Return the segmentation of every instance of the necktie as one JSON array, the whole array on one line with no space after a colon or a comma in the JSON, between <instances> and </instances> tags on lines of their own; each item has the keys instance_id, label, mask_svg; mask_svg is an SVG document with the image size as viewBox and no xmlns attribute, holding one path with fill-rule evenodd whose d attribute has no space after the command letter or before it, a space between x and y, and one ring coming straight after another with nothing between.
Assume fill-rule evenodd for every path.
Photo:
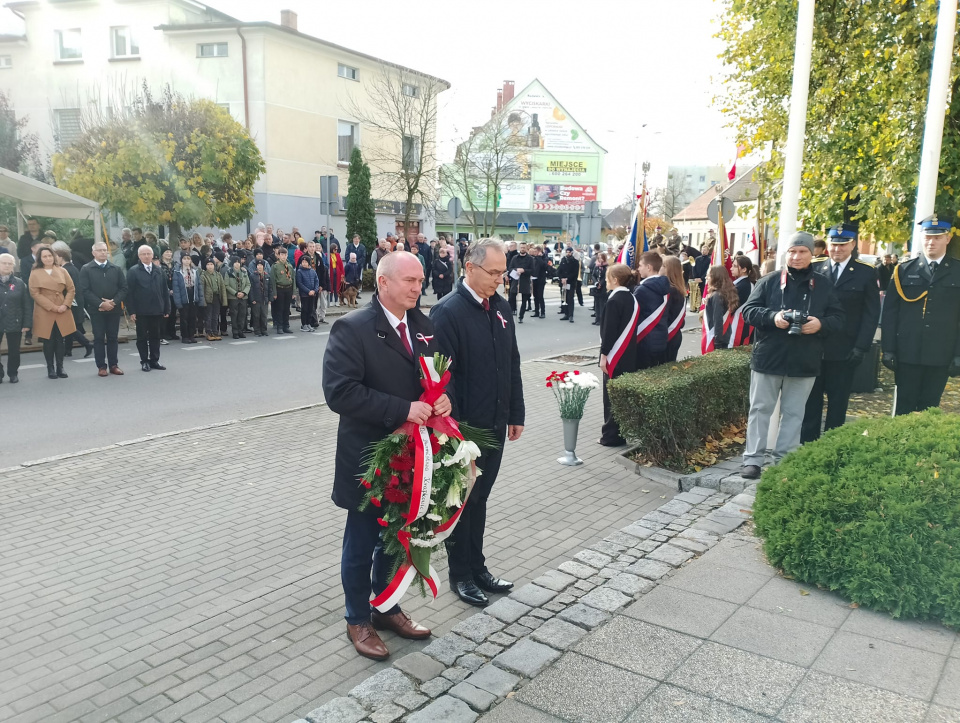
<instances>
[{"instance_id":1,"label":"necktie","mask_svg":"<svg viewBox=\"0 0 960 723\"><path fill-rule=\"evenodd\" d=\"M490 308L489 299L485 298L482 302L483 307L485 311L489 311Z\"/></svg>"},{"instance_id":2,"label":"necktie","mask_svg":"<svg viewBox=\"0 0 960 723\"><path fill-rule=\"evenodd\" d=\"M930 262L929 267L930 267L931 275L934 275L936 271L938 264L938 262L933 261L935 262Z\"/></svg>"},{"instance_id":3,"label":"necktie","mask_svg":"<svg viewBox=\"0 0 960 723\"><path fill-rule=\"evenodd\" d=\"M397 330L405 348L408 354L413 358L413 350L407 336L406 331L406 325L401 321L397 326Z\"/></svg>"},{"instance_id":4,"label":"necktie","mask_svg":"<svg viewBox=\"0 0 960 723\"><path fill-rule=\"evenodd\" d=\"M834 284L836 284L838 279L840 265L835 263L832 270L832 279Z\"/></svg>"}]
</instances>

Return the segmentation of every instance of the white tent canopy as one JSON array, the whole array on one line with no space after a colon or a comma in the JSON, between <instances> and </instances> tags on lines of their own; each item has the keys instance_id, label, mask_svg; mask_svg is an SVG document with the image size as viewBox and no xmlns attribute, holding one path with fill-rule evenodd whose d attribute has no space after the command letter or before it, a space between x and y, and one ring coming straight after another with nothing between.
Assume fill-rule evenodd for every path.
<instances>
[{"instance_id":1,"label":"white tent canopy","mask_svg":"<svg viewBox=\"0 0 960 723\"><path fill-rule=\"evenodd\" d=\"M0 197L5 197L15 201L18 211L18 234L23 234L23 217L35 215L56 218L75 219L93 219L95 228L94 239L101 239L99 204L93 201L6 169L0 167Z\"/></svg>"}]
</instances>

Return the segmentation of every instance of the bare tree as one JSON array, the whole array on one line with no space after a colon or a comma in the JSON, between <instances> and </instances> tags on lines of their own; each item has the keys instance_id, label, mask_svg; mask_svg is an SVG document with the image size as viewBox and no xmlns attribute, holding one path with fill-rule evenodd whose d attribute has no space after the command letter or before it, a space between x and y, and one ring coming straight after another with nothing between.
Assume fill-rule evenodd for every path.
<instances>
[{"instance_id":1,"label":"bare tree","mask_svg":"<svg viewBox=\"0 0 960 723\"><path fill-rule=\"evenodd\" d=\"M366 86L366 103L352 96L346 102L347 109L374 137L371 142L363 142L363 155L370 166L375 186L379 193L404 199L404 230L408 233L415 202L428 206L436 196L437 148L437 95L449 87L444 81L413 71L381 63L379 72Z\"/></svg>"},{"instance_id":2,"label":"bare tree","mask_svg":"<svg viewBox=\"0 0 960 723\"><path fill-rule=\"evenodd\" d=\"M654 191L651 206L652 213L669 221L686 206L686 199L691 189L684 174L674 174L669 176L666 186L658 188Z\"/></svg>"},{"instance_id":3,"label":"bare tree","mask_svg":"<svg viewBox=\"0 0 960 723\"><path fill-rule=\"evenodd\" d=\"M453 162L441 168L440 181L443 191L449 195L461 198L464 203L464 213L473 228L475 238L479 236L482 228L483 237L494 233L500 212L502 191L510 181L530 179L531 175L531 155L527 152L523 137L514 133L512 126L518 125L517 120L522 112L516 111L508 113L501 111L493 116L485 125L473 129L469 137L458 146Z\"/></svg>"}]
</instances>

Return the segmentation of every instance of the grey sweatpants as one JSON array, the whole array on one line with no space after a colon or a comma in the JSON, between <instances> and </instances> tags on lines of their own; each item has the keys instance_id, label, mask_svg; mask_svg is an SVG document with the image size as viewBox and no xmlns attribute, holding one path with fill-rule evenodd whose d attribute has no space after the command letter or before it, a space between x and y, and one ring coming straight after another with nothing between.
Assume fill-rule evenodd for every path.
<instances>
[{"instance_id":1,"label":"grey sweatpants","mask_svg":"<svg viewBox=\"0 0 960 723\"><path fill-rule=\"evenodd\" d=\"M792 377L764 374L753 371L751 375L750 403L743 465L763 466L772 414L779 398L780 406L779 430L772 455L775 463L779 462L787 453L799 447L806 402L817 377Z\"/></svg>"}]
</instances>

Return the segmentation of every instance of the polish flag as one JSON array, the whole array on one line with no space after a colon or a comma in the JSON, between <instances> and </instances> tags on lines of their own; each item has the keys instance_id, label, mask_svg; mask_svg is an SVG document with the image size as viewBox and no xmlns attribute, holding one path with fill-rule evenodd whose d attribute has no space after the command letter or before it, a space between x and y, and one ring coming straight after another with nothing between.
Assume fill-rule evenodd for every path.
<instances>
[{"instance_id":1,"label":"polish flag","mask_svg":"<svg viewBox=\"0 0 960 723\"><path fill-rule=\"evenodd\" d=\"M737 147L735 157L732 165L730 169L727 174L728 180L733 181L736 177L736 168L737 160L744 155L746 150L746 146L742 144L738 144Z\"/></svg>"}]
</instances>

